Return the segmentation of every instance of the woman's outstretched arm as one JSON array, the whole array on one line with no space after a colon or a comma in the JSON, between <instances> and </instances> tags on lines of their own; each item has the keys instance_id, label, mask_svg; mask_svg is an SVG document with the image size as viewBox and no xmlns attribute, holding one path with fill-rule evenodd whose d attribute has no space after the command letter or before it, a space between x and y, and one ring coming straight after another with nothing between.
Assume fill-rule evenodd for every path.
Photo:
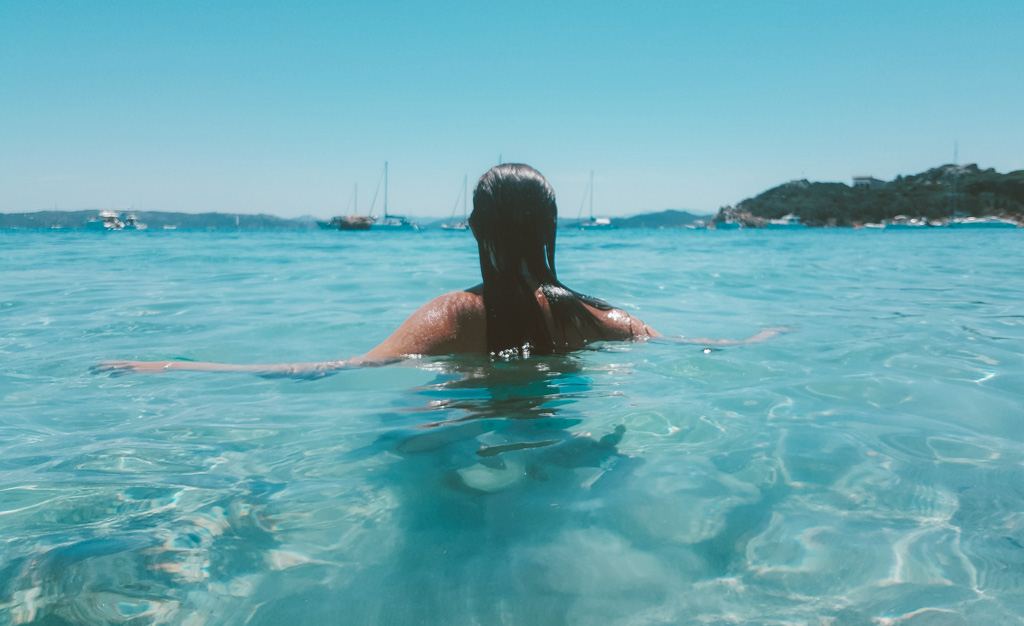
<instances>
[{"instance_id":1,"label":"woman's outstretched arm","mask_svg":"<svg viewBox=\"0 0 1024 626\"><path fill-rule=\"evenodd\" d=\"M773 327L765 328L751 337L740 340L700 338L690 338L682 336L665 336L649 326L641 320L620 309L613 308L608 310L596 312L596 316L604 323L608 338L615 340L640 340L653 339L666 340L681 343L715 346L738 346L761 342L772 338L788 330L784 327Z\"/></svg>"},{"instance_id":2,"label":"woman's outstretched arm","mask_svg":"<svg viewBox=\"0 0 1024 626\"><path fill-rule=\"evenodd\" d=\"M771 327L764 329L748 338L740 340L697 338L690 338L679 336L671 337L662 337L675 342L713 346L733 346L746 345L761 342L774 337L790 329L783 327Z\"/></svg>"},{"instance_id":3,"label":"woman's outstretched arm","mask_svg":"<svg viewBox=\"0 0 1024 626\"><path fill-rule=\"evenodd\" d=\"M345 360L291 363L242 365L191 361L109 361L101 363L92 369L97 372L125 372L161 373L177 371L248 372L262 375L283 376L322 376L341 369L387 365L413 357L485 351L483 309L478 296L468 292L453 292L438 297L417 310L386 340L364 355Z\"/></svg>"},{"instance_id":4,"label":"woman's outstretched arm","mask_svg":"<svg viewBox=\"0 0 1024 626\"><path fill-rule=\"evenodd\" d=\"M241 365L205 362L179 361L109 361L101 363L93 368L96 372L112 371L155 373L162 373L172 371L205 371L228 372L245 372L274 375L323 375L334 371L351 367L385 364L386 360L357 358L346 360L319 362Z\"/></svg>"}]
</instances>

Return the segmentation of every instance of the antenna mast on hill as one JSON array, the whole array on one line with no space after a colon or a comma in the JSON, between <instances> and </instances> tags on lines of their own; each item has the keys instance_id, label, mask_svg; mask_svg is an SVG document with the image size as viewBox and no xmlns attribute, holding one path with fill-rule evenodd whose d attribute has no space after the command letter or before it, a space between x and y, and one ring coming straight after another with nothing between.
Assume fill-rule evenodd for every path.
<instances>
[{"instance_id":1,"label":"antenna mast on hill","mask_svg":"<svg viewBox=\"0 0 1024 626\"><path fill-rule=\"evenodd\" d=\"M950 217L955 217L957 206L957 186L959 169L957 164L958 158L958 141L954 141L953 177L950 199Z\"/></svg>"}]
</instances>

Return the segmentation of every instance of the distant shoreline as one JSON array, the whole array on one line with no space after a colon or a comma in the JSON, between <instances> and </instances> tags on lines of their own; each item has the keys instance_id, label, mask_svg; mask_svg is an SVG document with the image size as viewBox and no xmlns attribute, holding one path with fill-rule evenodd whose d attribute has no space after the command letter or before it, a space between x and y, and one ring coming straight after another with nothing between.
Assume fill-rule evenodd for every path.
<instances>
[{"instance_id":1,"label":"distant shoreline","mask_svg":"<svg viewBox=\"0 0 1024 626\"><path fill-rule=\"evenodd\" d=\"M887 182L868 176L854 176L851 185L792 180L732 206L722 207L714 216L673 209L624 217L577 219L559 218L559 228L606 229L700 229L840 227L861 228L1024 227L1024 170L1003 174L971 164L948 164ZM236 230L319 230L324 222L312 216L285 219L273 215L211 212L203 213L96 209L71 211L48 210L25 213L0 213L0 230L104 230L103 215L110 219L111 230L129 229ZM449 220L428 217L411 219L423 230L438 229Z\"/></svg>"},{"instance_id":2,"label":"distant shoreline","mask_svg":"<svg viewBox=\"0 0 1024 626\"><path fill-rule=\"evenodd\" d=\"M63 211L54 210L20 213L0 213L0 230L100 230L101 214L108 213L115 215L122 222L130 215L149 229L157 230L170 229L193 230L276 230L289 231L320 230L319 220L309 216L298 218L283 218L268 214L205 213L190 213L155 211L116 211L95 209L91 210ZM662 212L610 219L610 227L614 229L647 228L682 228L707 224L713 215L700 215L678 210L667 210ZM429 230L439 229L450 220L434 217L412 218L422 229ZM559 218L559 228L580 228L581 220Z\"/></svg>"},{"instance_id":3,"label":"distant shoreline","mask_svg":"<svg viewBox=\"0 0 1024 626\"><path fill-rule=\"evenodd\" d=\"M700 229L719 230L760 229L774 230L847 228L884 229L940 230L948 228L999 228L1024 227L1022 220L1004 217L963 215L953 220L928 221L904 216L875 223L807 225L787 219L770 220L749 214L733 213L723 220L722 214L701 216L674 209L622 218L610 218L609 224L594 228L587 220L559 219L559 228L573 230L666 230ZM309 218L282 218L266 214L188 213L149 211L139 211L131 213L146 231L309 231L321 229L316 220ZM0 213L0 231L103 231L98 210L74 211L51 211L27 213ZM439 230L448 221L440 218L425 218L420 224L421 230Z\"/></svg>"}]
</instances>

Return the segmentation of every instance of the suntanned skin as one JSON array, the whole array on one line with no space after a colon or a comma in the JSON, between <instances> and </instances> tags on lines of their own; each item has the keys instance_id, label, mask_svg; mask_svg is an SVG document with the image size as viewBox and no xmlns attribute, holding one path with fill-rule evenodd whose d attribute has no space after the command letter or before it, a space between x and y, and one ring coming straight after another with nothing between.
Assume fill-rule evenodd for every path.
<instances>
[{"instance_id":1,"label":"suntanned skin","mask_svg":"<svg viewBox=\"0 0 1024 626\"><path fill-rule=\"evenodd\" d=\"M486 314L482 294L482 285L469 290L449 293L436 298L422 307L411 316L387 339L362 357L366 359L385 359L406 355L487 354L486 333ZM598 321L600 331L582 335L581 332L565 337L569 350L576 350L596 341L640 339L661 336L641 321L618 309L604 311L585 305ZM558 332L547 301L538 287L536 297L547 319L549 330L556 337Z\"/></svg>"},{"instance_id":2,"label":"suntanned skin","mask_svg":"<svg viewBox=\"0 0 1024 626\"><path fill-rule=\"evenodd\" d=\"M121 370L156 373L179 370L198 371L226 371L289 375L325 372L352 367L384 365L410 357L461 354L487 355L486 330L486 314L482 293L482 284L468 290L447 293L432 300L418 309L383 342L362 356L346 360L319 362L242 365L183 361L107 361L95 367L97 371ZM568 350L575 350L598 341L613 341L644 340L663 336L643 322L620 309L600 310L585 304L598 321L598 329L574 329L563 337ZM732 346L763 341L775 336L785 329L768 328L744 340L687 339L680 337L670 337L674 341L707 345ZM536 296L548 323L549 330L557 340L559 332L544 294L537 287Z\"/></svg>"}]
</instances>

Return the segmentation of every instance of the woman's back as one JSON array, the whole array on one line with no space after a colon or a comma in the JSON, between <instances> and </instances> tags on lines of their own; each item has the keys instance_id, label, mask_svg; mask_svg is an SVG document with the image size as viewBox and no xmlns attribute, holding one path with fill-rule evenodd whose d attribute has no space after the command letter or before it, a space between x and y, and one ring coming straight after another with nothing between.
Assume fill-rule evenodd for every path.
<instances>
[{"instance_id":1,"label":"woman's back","mask_svg":"<svg viewBox=\"0 0 1024 626\"><path fill-rule=\"evenodd\" d=\"M487 311L481 285L465 291L451 292L438 297L423 306L412 315L387 339L365 355L366 359L383 359L414 355L426 356L461 353L490 354L487 339ZM549 335L559 352L576 350L598 341L642 340L659 334L641 321L616 308L598 308L581 301L581 305L592 318L594 323L583 325L565 324L559 320L542 288L538 286L534 290L534 297Z\"/></svg>"}]
</instances>

